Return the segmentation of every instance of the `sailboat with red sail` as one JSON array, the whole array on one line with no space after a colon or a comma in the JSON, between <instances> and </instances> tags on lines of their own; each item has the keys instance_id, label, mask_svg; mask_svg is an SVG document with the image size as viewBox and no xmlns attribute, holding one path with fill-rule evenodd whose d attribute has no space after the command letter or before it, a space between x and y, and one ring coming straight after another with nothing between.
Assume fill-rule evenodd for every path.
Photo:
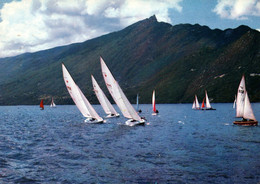
<instances>
[{"instance_id":1,"label":"sailboat with red sail","mask_svg":"<svg viewBox=\"0 0 260 184\"><path fill-rule=\"evenodd\" d=\"M205 108L205 97L204 97L202 102L201 109L204 110Z\"/></svg>"},{"instance_id":2,"label":"sailboat with red sail","mask_svg":"<svg viewBox=\"0 0 260 184\"><path fill-rule=\"evenodd\" d=\"M155 90L153 90L152 99L153 112L152 115L156 115L160 112L156 109L155 96Z\"/></svg>"},{"instance_id":3,"label":"sailboat with red sail","mask_svg":"<svg viewBox=\"0 0 260 184\"><path fill-rule=\"evenodd\" d=\"M40 103L40 106L41 110L44 110L43 98Z\"/></svg>"}]
</instances>

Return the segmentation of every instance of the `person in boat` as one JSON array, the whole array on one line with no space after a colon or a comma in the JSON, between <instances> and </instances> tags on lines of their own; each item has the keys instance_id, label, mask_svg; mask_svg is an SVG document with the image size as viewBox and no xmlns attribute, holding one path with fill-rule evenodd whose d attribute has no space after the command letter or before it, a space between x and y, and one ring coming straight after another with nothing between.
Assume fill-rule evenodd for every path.
<instances>
[{"instance_id":1,"label":"person in boat","mask_svg":"<svg viewBox=\"0 0 260 184\"><path fill-rule=\"evenodd\" d=\"M158 109L157 111L156 109L155 113L159 113Z\"/></svg>"},{"instance_id":2,"label":"person in boat","mask_svg":"<svg viewBox=\"0 0 260 184\"><path fill-rule=\"evenodd\" d=\"M143 111L141 109L137 111L140 113Z\"/></svg>"},{"instance_id":3,"label":"person in boat","mask_svg":"<svg viewBox=\"0 0 260 184\"><path fill-rule=\"evenodd\" d=\"M91 118L91 119L88 120L90 121L95 121L96 119L95 118Z\"/></svg>"},{"instance_id":4,"label":"person in boat","mask_svg":"<svg viewBox=\"0 0 260 184\"><path fill-rule=\"evenodd\" d=\"M112 113L111 116L115 116L116 115Z\"/></svg>"}]
</instances>

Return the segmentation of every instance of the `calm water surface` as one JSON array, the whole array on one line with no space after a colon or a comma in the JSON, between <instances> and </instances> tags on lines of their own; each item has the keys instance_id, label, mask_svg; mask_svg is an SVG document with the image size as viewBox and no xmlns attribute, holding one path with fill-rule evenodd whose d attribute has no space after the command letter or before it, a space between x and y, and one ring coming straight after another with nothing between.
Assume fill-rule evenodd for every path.
<instances>
[{"instance_id":1,"label":"calm water surface","mask_svg":"<svg viewBox=\"0 0 260 184\"><path fill-rule=\"evenodd\" d=\"M58 106L54 108L45 107L44 111L39 110L39 106L0 106L0 183L107 183L232 183L247 183L251 184L260 182L260 126L254 127L233 126L235 112L231 104L211 104L217 111L199 111L191 110L191 104L166 104L156 106L160 112L159 116L151 116L151 105L139 105L143 111L141 115L146 117L150 125L134 127L130 127L123 125L126 119L122 117L113 119L107 119L105 124L87 124L75 106ZM260 121L260 103L252 104L256 118ZM101 116L105 116L100 106L96 104L94 107Z\"/></svg>"}]
</instances>

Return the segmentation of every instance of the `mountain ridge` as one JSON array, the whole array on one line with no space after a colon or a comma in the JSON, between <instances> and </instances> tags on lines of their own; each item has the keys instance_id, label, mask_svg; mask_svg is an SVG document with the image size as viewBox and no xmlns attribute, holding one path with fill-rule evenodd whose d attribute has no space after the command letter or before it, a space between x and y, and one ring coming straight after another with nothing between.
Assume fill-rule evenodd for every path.
<instances>
[{"instance_id":1,"label":"mountain ridge","mask_svg":"<svg viewBox=\"0 0 260 184\"><path fill-rule=\"evenodd\" d=\"M73 104L64 84L61 71L61 61L65 64L74 79L91 103L98 103L92 89L90 76L92 73L108 97L112 99L108 93L101 74L99 56L102 56L114 76L132 103L134 103L136 94L140 94L140 103L150 103L152 90L157 89L157 103L181 103L192 102L195 94L203 98L204 90L208 90L209 97L214 99L213 102L232 102L242 75L245 72L247 87L249 91L250 101L260 101L260 90L257 84L260 80L259 76L250 77L250 74L259 72L260 50L260 33L246 26L240 26L234 29L213 30L206 26L185 24L173 25L157 21L156 16L151 17L135 23L119 31L111 33L80 43L71 44L33 53L27 53L17 56L0 59L0 105L37 104L40 98L44 98L49 102L52 95L58 104Z\"/></svg>"}]
</instances>

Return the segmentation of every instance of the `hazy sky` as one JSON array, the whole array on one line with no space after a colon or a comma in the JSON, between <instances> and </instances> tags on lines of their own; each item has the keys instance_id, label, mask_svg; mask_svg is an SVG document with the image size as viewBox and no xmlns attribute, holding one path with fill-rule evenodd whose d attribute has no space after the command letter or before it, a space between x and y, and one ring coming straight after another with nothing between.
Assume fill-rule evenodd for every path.
<instances>
[{"instance_id":1,"label":"hazy sky","mask_svg":"<svg viewBox=\"0 0 260 184\"><path fill-rule=\"evenodd\" d=\"M168 22L173 25L184 23L207 25L212 29L218 28L222 29L231 28L235 28L242 24L260 30L260 0L0 0L0 57L14 56L26 52L33 52L71 43L80 42L111 32L119 30L133 23L156 14L158 21Z\"/></svg>"}]
</instances>

